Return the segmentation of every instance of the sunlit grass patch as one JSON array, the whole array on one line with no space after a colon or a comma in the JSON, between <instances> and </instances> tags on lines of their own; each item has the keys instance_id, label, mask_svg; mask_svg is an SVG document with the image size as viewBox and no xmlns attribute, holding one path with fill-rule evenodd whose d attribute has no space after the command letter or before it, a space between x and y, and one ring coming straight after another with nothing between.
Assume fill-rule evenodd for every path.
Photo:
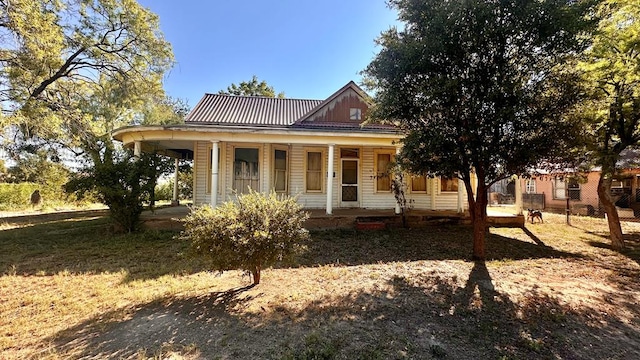
<instances>
[{"instance_id":1,"label":"sunlit grass patch","mask_svg":"<svg viewBox=\"0 0 640 360\"><path fill-rule=\"evenodd\" d=\"M633 249L620 255L606 247L606 224L600 220L580 219L571 226L563 225L561 216L545 215L545 222L522 229L491 228L487 239L488 259L485 263L471 263L471 227L443 226L426 229L361 232L346 230L313 232L308 251L298 258L295 266L281 265L264 271L262 284L253 288L242 271L211 272L206 260L189 256L188 244L175 240L175 231L150 231L137 234L115 235L108 232L107 219L90 216L83 220L34 222L30 227L13 226L0 231L0 359L124 358L139 359L251 358L298 359L314 357L378 359L397 358L553 358L588 358L610 353L611 348L640 351L640 331L634 322L640 314L639 261ZM584 342L596 336L604 340L587 347Z\"/></svg>"}]
</instances>

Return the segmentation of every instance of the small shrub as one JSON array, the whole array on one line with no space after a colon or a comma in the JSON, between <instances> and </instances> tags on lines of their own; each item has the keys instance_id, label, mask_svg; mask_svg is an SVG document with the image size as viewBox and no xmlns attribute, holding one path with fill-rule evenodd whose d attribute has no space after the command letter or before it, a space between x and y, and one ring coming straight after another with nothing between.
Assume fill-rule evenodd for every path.
<instances>
[{"instance_id":1,"label":"small shrub","mask_svg":"<svg viewBox=\"0 0 640 360\"><path fill-rule=\"evenodd\" d=\"M109 207L111 219L116 232L133 232L139 230L140 216L143 210L142 201L151 197L152 190L155 185L155 178L156 172L148 162L149 157L143 157L136 159L131 152L118 152L113 149L106 149L103 153L101 158L96 158L93 164L87 167L82 171L75 174L65 187L68 192L75 193L80 200L85 194L89 193L96 197L103 203Z\"/></svg>"},{"instance_id":2,"label":"small shrub","mask_svg":"<svg viewBox=\"0 0 640 360\"><path fill-rule=\"evenodd\" d=\"M186 228L178 237L189 242L197 253L211 257L216 270L242 269L251 272L254 284L259 284L261 269L272 265L278 261L288 260L303 247L302 242L308 239L308 231L302 227L308 217L295 197L279 196L272 192L267 195L250 190L248 194L237 195L236 201L227 202L215 208L206 205L195 209L182 220Z\"/></svg>"}]
</instances>

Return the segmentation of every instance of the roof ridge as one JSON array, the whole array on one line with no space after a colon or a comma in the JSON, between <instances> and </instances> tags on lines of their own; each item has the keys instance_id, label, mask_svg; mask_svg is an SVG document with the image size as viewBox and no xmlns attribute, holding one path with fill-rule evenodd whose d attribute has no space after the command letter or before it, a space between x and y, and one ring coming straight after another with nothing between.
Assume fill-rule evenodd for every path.
<instances>
[{"instance_id":1,"label":"roof ridge","mask_svg":"<svg viewBox=\"0 0 640 360\"><path fill-rule=\"evenodd\" d=\"M259 99L285 100L307 101L324 101L323 99L319 99L299 98L280 98L276 97L258 96L241 95L223 94L205 92L205 96L212 95L226 97L242 98Z\"/></svg>"}]
</instances>

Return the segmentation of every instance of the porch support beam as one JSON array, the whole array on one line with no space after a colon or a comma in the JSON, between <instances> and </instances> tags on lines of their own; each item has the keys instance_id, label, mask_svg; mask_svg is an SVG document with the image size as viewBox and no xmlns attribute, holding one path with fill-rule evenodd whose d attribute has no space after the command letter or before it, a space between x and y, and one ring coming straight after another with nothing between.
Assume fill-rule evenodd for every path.
<instances>
[{"instance_id":1,"label":"porch support beam","mask_svg":"<svg viewBox=\"0 0 640 360\"><path fill-rule=\"evenodd\" d=\"M211 159L212 157L211 178L211 194L210 201L211 207L216 207L218 199L219 176L218 167L219 169L219 160L218 156L219 150L219 141L215 140L212 140L212 152Z\"/></svg>"},{"instance_id":2,"label":"porch support beam","mask_svg":"<svg viewBox=\"0 0 640 360\"><path fill-rule=\"evenodd\" d=\"M134 144L134 158L137 160L139 160L141 156L142 150L142 145L141 141L135 141Z\"/></svg>"},{"instance_id":3,"label":"porch support beam","mask_svg":"<svg viewBox=\"0 0 640 360\"><path fill-rule=\"evenodd\" d=\"M172 205L175 206L179 205L178 194L178 187L179 167L179 159L177 158L176 157L175 162L174 179L173 190Z\"/></svg>"},{"instance_id":4,"label":"porch support beam","mask_svg":"<svg viewBox=\"0 0 640 360\"><path fill-rule=\"evenodd\" d=\"M332 208L333 186L334 160L334 150L335 144L328 144L328 151L327 184L327 188L326 195L327 193L326 204L326 214L331 215L332 213Z\"/></svg>"},{"instance_id":5,"label":"porch support beam","mask_svg":"<svg viewBox=\"0 0 640 360\"><path fill-rule=\"evenodd\" d=\"M515 207L516 215L522 215L523 213L523 201L522 192L521 179L519 175L515 180Z\"/></svg>"},{"instance_id":6,"label":"porch support beam","mask_svg":"<svg viewBox=\"0 0 640 360\"><path fill-rule=\"evenodd\" d=\"M463 193L463 189L465 189L464 181L459 178L458 179L457 202L457 212L461 214L464 210L463 205L463 197L464 199Z\"/></svg>"},{"instance_id":7,"label":"porch support beam","mask_svg":"<svg viewBox=\"0 0 640 360\"><path fill-rule=\"evenodd\" d=\"M427 178L428 186L430 186L431 191L430 202L430 206L431 210L435 210L436 208L436 197L439 192L440 182L440 178L438 177L434 177L432 178Z\"/></svg>"},{"instance_id":8,"label":"porch support beam","mask_svg":"<svg viewBox=\"0 0 640 360\"><path fill-rule=\"evenodd\" d=\"M397 198L396 200L395 207L395 213L396 215L401 214L402 210L401 208L402 204L401 205ZM398 157L401 151L401 148L397 147L399 148L396 148L396 158L394 159L397 163L398 160ZM391 176L394 177L390 180L394 181L397 181L398 179L396 176L395 171L394 172ZM399 184L399 185L404 187L404 184ZM398 169L397 165L395 170L397 170L399 170Z\"/></svg>"}]
</instances>

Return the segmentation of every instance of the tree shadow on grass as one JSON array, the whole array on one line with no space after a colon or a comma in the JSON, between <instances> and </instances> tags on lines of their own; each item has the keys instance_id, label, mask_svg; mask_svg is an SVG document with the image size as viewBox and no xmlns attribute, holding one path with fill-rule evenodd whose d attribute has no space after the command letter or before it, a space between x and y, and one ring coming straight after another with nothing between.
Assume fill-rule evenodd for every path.
<instances>
[{"instance_id":1,"label":"tree shadow on grass","mask_svg":"<svg viewBox=\"0 0 640 360\"><path fill-rule=\"evenodd\" d=\"M165 343L197 348L199 358L331 359L444 358L462 359L499 358L537 359L544 358L590 359L595 358L638 358L640 354L639 328L589 309L576 309L563 303L560 299L531 290L517 303L495 289L490 274L483 262L476 262L463 286L455 279L426 274L410 278L395 276L381 283L377 290L327 295L304 304L261 302L260 288L243 288L183 298L169 298L127 309L119 309L74 326L47 340L54 344L56 353L79 358L132 358L141 354L157 353ZM252 303L259 304L248 310Z\"/></svg>"},{"instance_id":2,"label":"tree shadow on grass","mask_svg":"<svg viewBox=\"0 0 640 360\"><path fill-rule=\"evenodd\" d=\"M123 282L158 278L164 275L184 275L212 269L210 259L191 255L188 243L173 238L178 232L168 231L148 231L136 234L115 235L108 232L108 219L101 217L79 217L72 219L63 219L0 231L0 273L11 273L23 276L85 273L124 273ZM297 257L297 266L314 266L340 263L346 265L373 264L381 262L427 260L469 259L472 241L471 228L464 226L441 226L422 229L395 229L391 231L360 232L349 230L323 231L313 232L306 252ZM488 233L487 240L487 254L493 259L567 258L580 256L530 242ZM528 234L534 242L536 235ZM291 265L282 263L281 267Z\"/></svg>"},{"instance_id":3,"label":"tree shadow on grass","mask_svg":"<svg viewBox=\"0 0 640 360\"><path fill-rule=\"evenodd\" d=\"M335 264L353 265L372 264L383 262L431 260L471 259L472 235L471 227L453 225L418 229L399 229L362 232L351 230L316 231L311 233L311 238L306 251L297 260L297 265L304 266ZM491 233L487 235L486 241L488 260L509 259L513 260L543 258L580 258L581 255L555 249L547 246L528 230L524 229L524 233L530 237L533 242L524 241Z\"/></svg>"},{"instance_id":4,"label":"tree shadow on grass","mask_svg":"<svg viewBox=\"0 0 640 360\"><path fill-rule=\"evenodd\" d=\"M525 234L530 237L533 242L540 246L546 246L542 240L528 229L529 228L523 227L522 229Z\"/></svg>"}]
</instances>

